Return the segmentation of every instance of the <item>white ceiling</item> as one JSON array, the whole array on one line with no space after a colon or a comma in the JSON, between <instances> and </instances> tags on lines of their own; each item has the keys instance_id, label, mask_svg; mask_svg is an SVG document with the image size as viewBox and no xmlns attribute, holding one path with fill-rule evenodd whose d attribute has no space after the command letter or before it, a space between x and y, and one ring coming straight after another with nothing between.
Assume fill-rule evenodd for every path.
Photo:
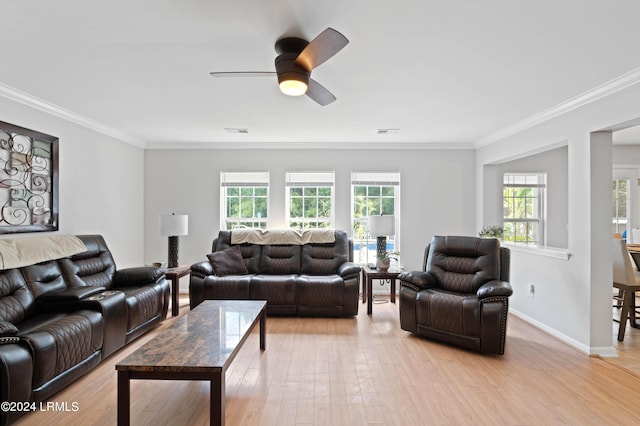
<instances>
[{"instance_id":1,"label":"white ceiling","mask_svg":"<svg viewBox=\"0 0 640 426\"><path fill-rule=\"evenodd\" d=\"M15 89L73 115L77 114L123 133L128 138L149 147L187 143L250 143L256 146L283 143L297 147L329 142L351 145L379 143L467 146L640 67L640 3L636 0L544 0L523 2L510 0L401 1L361 0L179 0L115 0L100 2L81 0L0 0L0 79L4 92ZM276 78L213 79L209 71L273 71L274 41L286 35L311 39L327 27L338 29L351 41L347 47L313 72L313 77L336 95L337 101L323 108L306 97L290 98L279 93ZM249 134L229 134L224 128L248 128ZM397 134L377 135L379 128L400 128Z\"/></svg>"}]
</instances>

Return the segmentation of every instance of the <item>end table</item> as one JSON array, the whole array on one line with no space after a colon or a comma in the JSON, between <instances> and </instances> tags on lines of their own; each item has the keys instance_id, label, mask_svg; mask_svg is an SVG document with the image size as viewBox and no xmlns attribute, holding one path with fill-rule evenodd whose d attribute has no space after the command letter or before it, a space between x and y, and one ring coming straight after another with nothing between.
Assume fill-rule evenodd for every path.
<instances>
[{"instance_id":1,"label":"end table","mask_svg":"<svg viewBox=\"0 0 640 426\"><path fill-rule=\"evenodd\" d=\"M390 288L390 301L395 304L395 297L396 283L397 277L404 271L396 269L384 271L372 268L368 266L363 266L362 269L364 278L365 288L362 293L366 292L367 302L367 314L371 316L372 312L373 297L372 290L372 281L375 279L389 279L391 283Z\"/></svg>"},{"instance_id":2,"label":"end table","mask_svg":"<svg viewBox=\"0 0 640 426\"><path fill-rule=\"evenodd\" d=\"M178 300L179 288L179 279L189 274L190 272L190 265L180 265L173 268L167 268L165 271L166 278L171 281L172 316L177 316L179 313L179 304Z\"/></svg>"}]
</instances>

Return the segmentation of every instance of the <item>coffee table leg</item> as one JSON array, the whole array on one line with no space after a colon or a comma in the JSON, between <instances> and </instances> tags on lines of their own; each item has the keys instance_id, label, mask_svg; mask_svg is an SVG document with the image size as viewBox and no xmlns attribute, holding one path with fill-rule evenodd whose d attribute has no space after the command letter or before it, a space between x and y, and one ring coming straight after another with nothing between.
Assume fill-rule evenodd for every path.
<instances>
[{"instance_id":1,"label":"coffee table leg","mask_svg":"<svg viewBox=\"0 0 640 426\"><path fill-rule=\"evenodd\" d=\"M267 349L266 348L266 318L267 320L266 313L266 307L262 310L260 318L260 348L263 350Z\"/></svg>"},{"instance_id":2,"label":"coffee table leg","mask_svg":"<svg viewBox=\"0 0 640 426\"><path fill-rule=\"evenodd\" d=\"M130 426L130 384L129 373L126 371L118 371L117 398L117 422L118 426Z\"/></svg>"},{"instance_id":3,"label":"coffee table leg","mask_svg":"<svg viewBox=\"0 0 640 426\"><path fill-rule=\"evenodd\" d=\"M210 426L225 426L225 371L213 373L210 383Z\"/></svg>"},{"instance_id":4,"label":"coffee table leg","mask_svg":"<svg viewBox=\"0 0 640 426\"><path fill-rule=\"evenodd\" d=\"M172 316L176 316L179 315L178 293L179 289L179 279L177 276L171 279L171 286L172 308Z\"/></svg>"}]
</instances>

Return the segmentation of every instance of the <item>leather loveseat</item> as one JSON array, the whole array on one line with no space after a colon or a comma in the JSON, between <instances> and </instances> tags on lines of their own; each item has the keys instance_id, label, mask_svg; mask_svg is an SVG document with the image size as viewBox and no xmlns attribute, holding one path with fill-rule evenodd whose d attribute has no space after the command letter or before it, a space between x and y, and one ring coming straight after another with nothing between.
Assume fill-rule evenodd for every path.
<instances>
[{"instance_id":1,"label":"leather loveseat","mask_svg":"<svg viewBox=\"0 0 640 426\"><path fill-rule=\"evenodd\" d=\"M232 244L232 231L222 230L213 242L210 260L191 265L189 294L191 310L204 300L215 299L266 300L268 315L334 316L357 316L361 267L353 263L353 249L352 242L344 231L331 231L331 242L295 244L260 244L252 243ZM221 266L215 267L216 255L223 253L235 253L244 262L239 271L229 270Z\"/></svg>"},{"instance_id":2,"label":"leather loveseat","mask_svg":"<svg viewBox=\"0 0 640 426\"><path fill-rule=\"evenodd\" d=\"M80 235L80 239L86 247L86 251L65 258L43 262L19 268L0 271L0 400L38 403L50 397L92 369L109 355L152 328L166 318L169 298L169 285L161 268L141 267L118 270L102 236L98 235ZM22 413L2 411L0 421L2 425L11 422Z\"/></svg>"}]
</instances>

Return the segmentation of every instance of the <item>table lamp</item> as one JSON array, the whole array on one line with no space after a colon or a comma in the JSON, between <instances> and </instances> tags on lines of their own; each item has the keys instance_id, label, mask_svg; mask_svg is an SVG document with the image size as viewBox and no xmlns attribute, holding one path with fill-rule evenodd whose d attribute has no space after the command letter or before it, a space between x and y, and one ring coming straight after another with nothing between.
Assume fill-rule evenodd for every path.
<instances>
[{"instance_id":1,"label":"table lamp","mask_svg":"<svg viewBox=\"0 0 640 426\"><path fill-rule=\"evenodd\" d=\"M384 215L370 216L368 218L369 235L377 237L377 245L376 256L378 260L386 259L386 242L387 236L394 235L395 233L395 217L392 215L383 216Z\"/></svg>"},{"instance_id":2,"label":"table lamp","mask_svg":"<svg viewBox=\"0 0 640 426\"><path fill-rule=\"evenodd\" d=\"M179 246L178 237L184 235L188 235L188 215L177 215L173 213L170 215L163 215L161 219L161 235L168 236L168 268L173 268L178 266Z\"/></svg>"}]
</instances>

